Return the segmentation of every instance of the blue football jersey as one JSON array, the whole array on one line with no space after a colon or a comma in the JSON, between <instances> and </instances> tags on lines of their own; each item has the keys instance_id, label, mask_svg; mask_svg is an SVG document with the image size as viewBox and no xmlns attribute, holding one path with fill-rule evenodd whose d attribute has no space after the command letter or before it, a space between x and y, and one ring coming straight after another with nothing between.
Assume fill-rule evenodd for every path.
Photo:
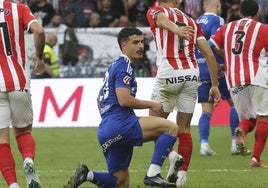
<instances>
[{"instance_id":1,"label":"blue football jersey","mask_svg":"<svg viewBox=\"0 0 268 188\"><path fill-rule=\"evenodd\" d=\"M210 36L214 35L218 29L219 28L224 24L224 19L220 17L213 13L205 13L199 17L196 21L201 27L204 33L206 39L209 40L210 38ZM197 60L200 73L200 80L210 80L210 76L208 68L204 57L197 48L195 53ZM220 56L215 52L214 53L216 59L219 64L223 64L223 58Z\"/></svg>"},{"instance_id":2,"label":"blue football jersey","mask_svg":"<svg viewBox=\"0 0 268 188\"><path fill-rule=\"evenodd\" d=\"M130 114L134 114L133 110L134 109L121 107L117 99L116 94L116 88L121 88L119 87L127 88L131 91L131 95L135 98L137 90L137 85L135 72L133 66L130 61L128 57L124 55L121 55L108 69L105 74L102 87L100 91L100 107L101 117L103 118L107 116L108 115L114 115L119 114L117 115Z\"/></svg>"}]
</instances>

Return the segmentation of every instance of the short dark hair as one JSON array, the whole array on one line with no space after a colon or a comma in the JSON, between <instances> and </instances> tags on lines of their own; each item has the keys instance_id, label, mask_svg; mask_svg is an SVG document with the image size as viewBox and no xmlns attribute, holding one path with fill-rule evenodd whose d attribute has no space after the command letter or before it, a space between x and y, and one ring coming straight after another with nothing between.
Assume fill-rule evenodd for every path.
<instances>
[{"instance_id":1,"label":"short dark hair","mask_svg":"<svg viewBox=\"0 0 268 188\"><path fill-rule=\"evenodd\" d=\"M257 2L254 0L245 0L241 2L240 7L240 12L243 16L244 17L250 16L253 17L257 14L259 10L259 6Z\"/></svg>"},{"instance_id":2,"label":"short dark hair","mask_svg":"<svg viewBox=\"0 0 268 188\"><path fill-rule=\"evenodd\" d=\"M127 41L129 36L136 35L142 35L142 31L135 27L123 27L125 28L121 29L118 35L117 40L120 48L122 51L121 43Z\"/></svg>"}]
</instances>

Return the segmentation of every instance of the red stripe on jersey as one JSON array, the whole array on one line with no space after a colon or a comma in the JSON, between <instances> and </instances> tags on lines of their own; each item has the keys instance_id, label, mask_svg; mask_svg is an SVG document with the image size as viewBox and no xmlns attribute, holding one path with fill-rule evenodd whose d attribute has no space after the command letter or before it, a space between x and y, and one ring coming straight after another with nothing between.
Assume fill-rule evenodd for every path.
<instances>
[{"instance_id":1,"label":"red stripe on jersey","mask_svg":"<svg viewBox=\"0 0 268 188\"><path fill-rule=\"evenodd\" d=\"M156 47L157 51L157 63L161 63L163 64L167 63L174 69L188 69L193 67L196 68L197 64L194 53L195 49L196 39L201 36L203 36L203 33L200 27L198 27L194 20L187 15L180 11L179 9L159 6L156 6L149 9L147 13L147 18L151 28L153 34L155 38ZM188 41L183 40L178 36L173 33L161 28L156 27L155 19L159 13L164 13L170 20L178 25L178 27L187 25L192 26L195 30L196 36ZM185 47L181 47L182 44Z\"/></svg>"},{"instance_id":2,"label":"red stripe on jersey","mask_svg":"<svg viewBox=\"0 0 268 188\"><path fill-rule=\"evenodd\" d=\"M247 84L245 85L250 84L250 61L249 57L252 57L252 52L251 52L248 50L243 50L243 54L242 52L243 58L242 56L243 66L244 74L242 75L243 77L244 83ZM244 31L247 33L244 42L244 49L250 49L250 46L252 43L253 32L252 29L254 30L254 28L256 24L252 22L251 22L249 27L247 31ZM245 24L247 24L246 20L245 20L243 25L242 23L240 28L239 26L239 30L245 30ZM242 81L240 78L241 82L241 83L240 83L237 81L238 84L242 84Z\"/></svg>"},{"instance_id":3,"label":"red stripe on jersey","mask_svg":"<svg viewBox=\"0 0 268 188\"><path fill-rule=\"evenodd\" d=\"M17 47L16 42L17 42L15 38L13 36L14 40L10 40L12 48L12 54L11 58L13 63L16 74L18 77L18 78L20 89L22 89L24 88L26 83L26 79L24 74L23 65L26 63L22 62L19 62L18 59L18 53L16 50ZM16 12L11 11L10 16L10 20L9 17L6 17L8 25L8 28L10 28L10 33L13 32L14 36L18 34L19 34L19 40L21 43L22 34L20 30L17 30L15 26L17 18L16 17ZM7 87L8 90L15 90L15 86L13 87ZM7 8L12 8L11 5L12 4L6 4ZM23 63L21 66L20 63ZM23 36L24 38L24 34L23 32ZM23 43L24 45L24 41L23 39ZM17 21L20 22L20 20ZM14 29L11 29L12 28Z\"/></svg>"},{"instance_id":4,"label":"red stripe on jersey","mask_svg":"<svg viewBox=\"0 0 268 188\"><path fill-rule=\"evenodd\" d=\"M31 14L29 7L23 4L16 4L5 1L1 3L3 10L0 15L1 23L1 28L0 35L2 36L0 39L0 66L1 64L0 74L4 79L0 81L0 91L10 91L22 89L25 89L26 85L29 86L28 80L25 76L29 76L25 71L25 53L24 32L30 22L36 18Z\"/></svg>"},{"instance_id":5,"label":"red stripe on jersey","mask_svg":"<svg viewBox=\"0 0 268 188\"><path fill-rule=\"evenodd\" d=\"M266 63L267 59L266 55L268 46L268 41L266 36L268 31L268 27L254 20L250 19L240 19L242 20L235 21L221 27L212 38L219 48L224 48L225 52L225 60L226 74L229 87L233 87L243 85L248 85L252 84L253 79L255 84L266 85L266 83L263 83L265 79L260 79L256 80L255 77L258 69L263 68L258 64L262 63ZM224 44L222 44L222 39L224 39Z\"/></svg>"},{"instance_id":6,"label":"red stripe on jersey","mask_svg":"<svg viewBox=\"0 0 268 188\"><path fill-rule=\"evenodd\" d=\"M175 53L174 45L168 45L170 44L174 44L174 42L175 38L173 33L172 32L168 32L167 41L169 41L167 45L167 56L166 54L169 63L173 68L174 69L178 69L178 65L176 59L174 58L175 54L174 51ZM162 41L163 43L165 39L161 38L163 39Z\"/></svg>"}]
</instances>

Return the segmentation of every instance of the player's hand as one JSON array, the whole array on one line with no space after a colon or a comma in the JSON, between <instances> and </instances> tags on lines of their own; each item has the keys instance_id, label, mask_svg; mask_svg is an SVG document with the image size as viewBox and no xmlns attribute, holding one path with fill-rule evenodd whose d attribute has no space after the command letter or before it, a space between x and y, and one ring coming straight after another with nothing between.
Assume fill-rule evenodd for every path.
<instances>
[{"instance_id":1,"label":"player's hand","mask_svg":"<svg viewBox=\"0 0 268 188\"><path fill-rule=\"evenodd\" d=\"M182 27L178 27L178 31L177 34L181 37L187 40L188 40L193 37L194 37L195 32L194 31L193 27L189 26L180 26Z\"/></svg>"},{"instance_id":2,"label":"player's hand","mask_svg":"<svg viewBox=\"0 0 268 188\"><path fill-rule=\"evenodd\" d=\"M209 101L214 101L214 107L216 107L219 103L221 99L221 95L217 86L212 86L209 92Z\"/></svg>"},{"instance_id":3,"label":"player's hand","mask_svg":"<svg viewBox=\"0 0 268 188\"><path fill-rule=\"evenodd\" d=\"M153 102L152 103L152 104L150 108L150 109L156 113L161 115L164 114L164 110L162 104L161 103Z\"/></svg>"},{"instance_id":4,"label":"player's hand","mask_svg":"<svg viewBox=\"0 0 268 188\"><path fill-rule=\"evenodd\" d=\"M36 56L33 57L34 66L34 70L32 70L36 73L39 73L40 74L44 72L45 70L45 65L43 61L39 58Z\"/></svg>"}]
</instances>

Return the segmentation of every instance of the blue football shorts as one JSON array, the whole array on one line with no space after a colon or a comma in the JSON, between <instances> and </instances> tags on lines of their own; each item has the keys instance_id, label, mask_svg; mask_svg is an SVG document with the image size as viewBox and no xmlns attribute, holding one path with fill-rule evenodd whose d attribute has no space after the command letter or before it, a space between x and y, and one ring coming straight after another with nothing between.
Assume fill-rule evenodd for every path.
<instances>
[{"instance_id":1,"label":"blue football shorts","mask_svg":"<svg viewBox=\"0 0 268 188\"><path fill-rule=\"evenodd\" d=\"M214 102L212 101L208 101L209 97L209 91L211 87L211 83L210 80L208 81L201 81L201 85L198 88L198 103L199 103ZM230 93L228 89L225 77L222 77L218 79L219 83L219 87L218 87L221 94L221 96L222 100L226 100L231 98Z\"/></svg>"},{"instance_id":2,"label":"blue football shorts","mask_svg":"<svg viewBox=\"0 0 268 188\"><path fill-rule=\"evenodd\" d=\"M118 171L129 166L133 154L133 150L134 146L142 146L143 140L142 130L138 120L140 118L135 115L111 115L110 117L103 119L99 127L98 132L98 137L101 148L105 157L109 173L113 174Z\"/></svg>"}]
</instances>

